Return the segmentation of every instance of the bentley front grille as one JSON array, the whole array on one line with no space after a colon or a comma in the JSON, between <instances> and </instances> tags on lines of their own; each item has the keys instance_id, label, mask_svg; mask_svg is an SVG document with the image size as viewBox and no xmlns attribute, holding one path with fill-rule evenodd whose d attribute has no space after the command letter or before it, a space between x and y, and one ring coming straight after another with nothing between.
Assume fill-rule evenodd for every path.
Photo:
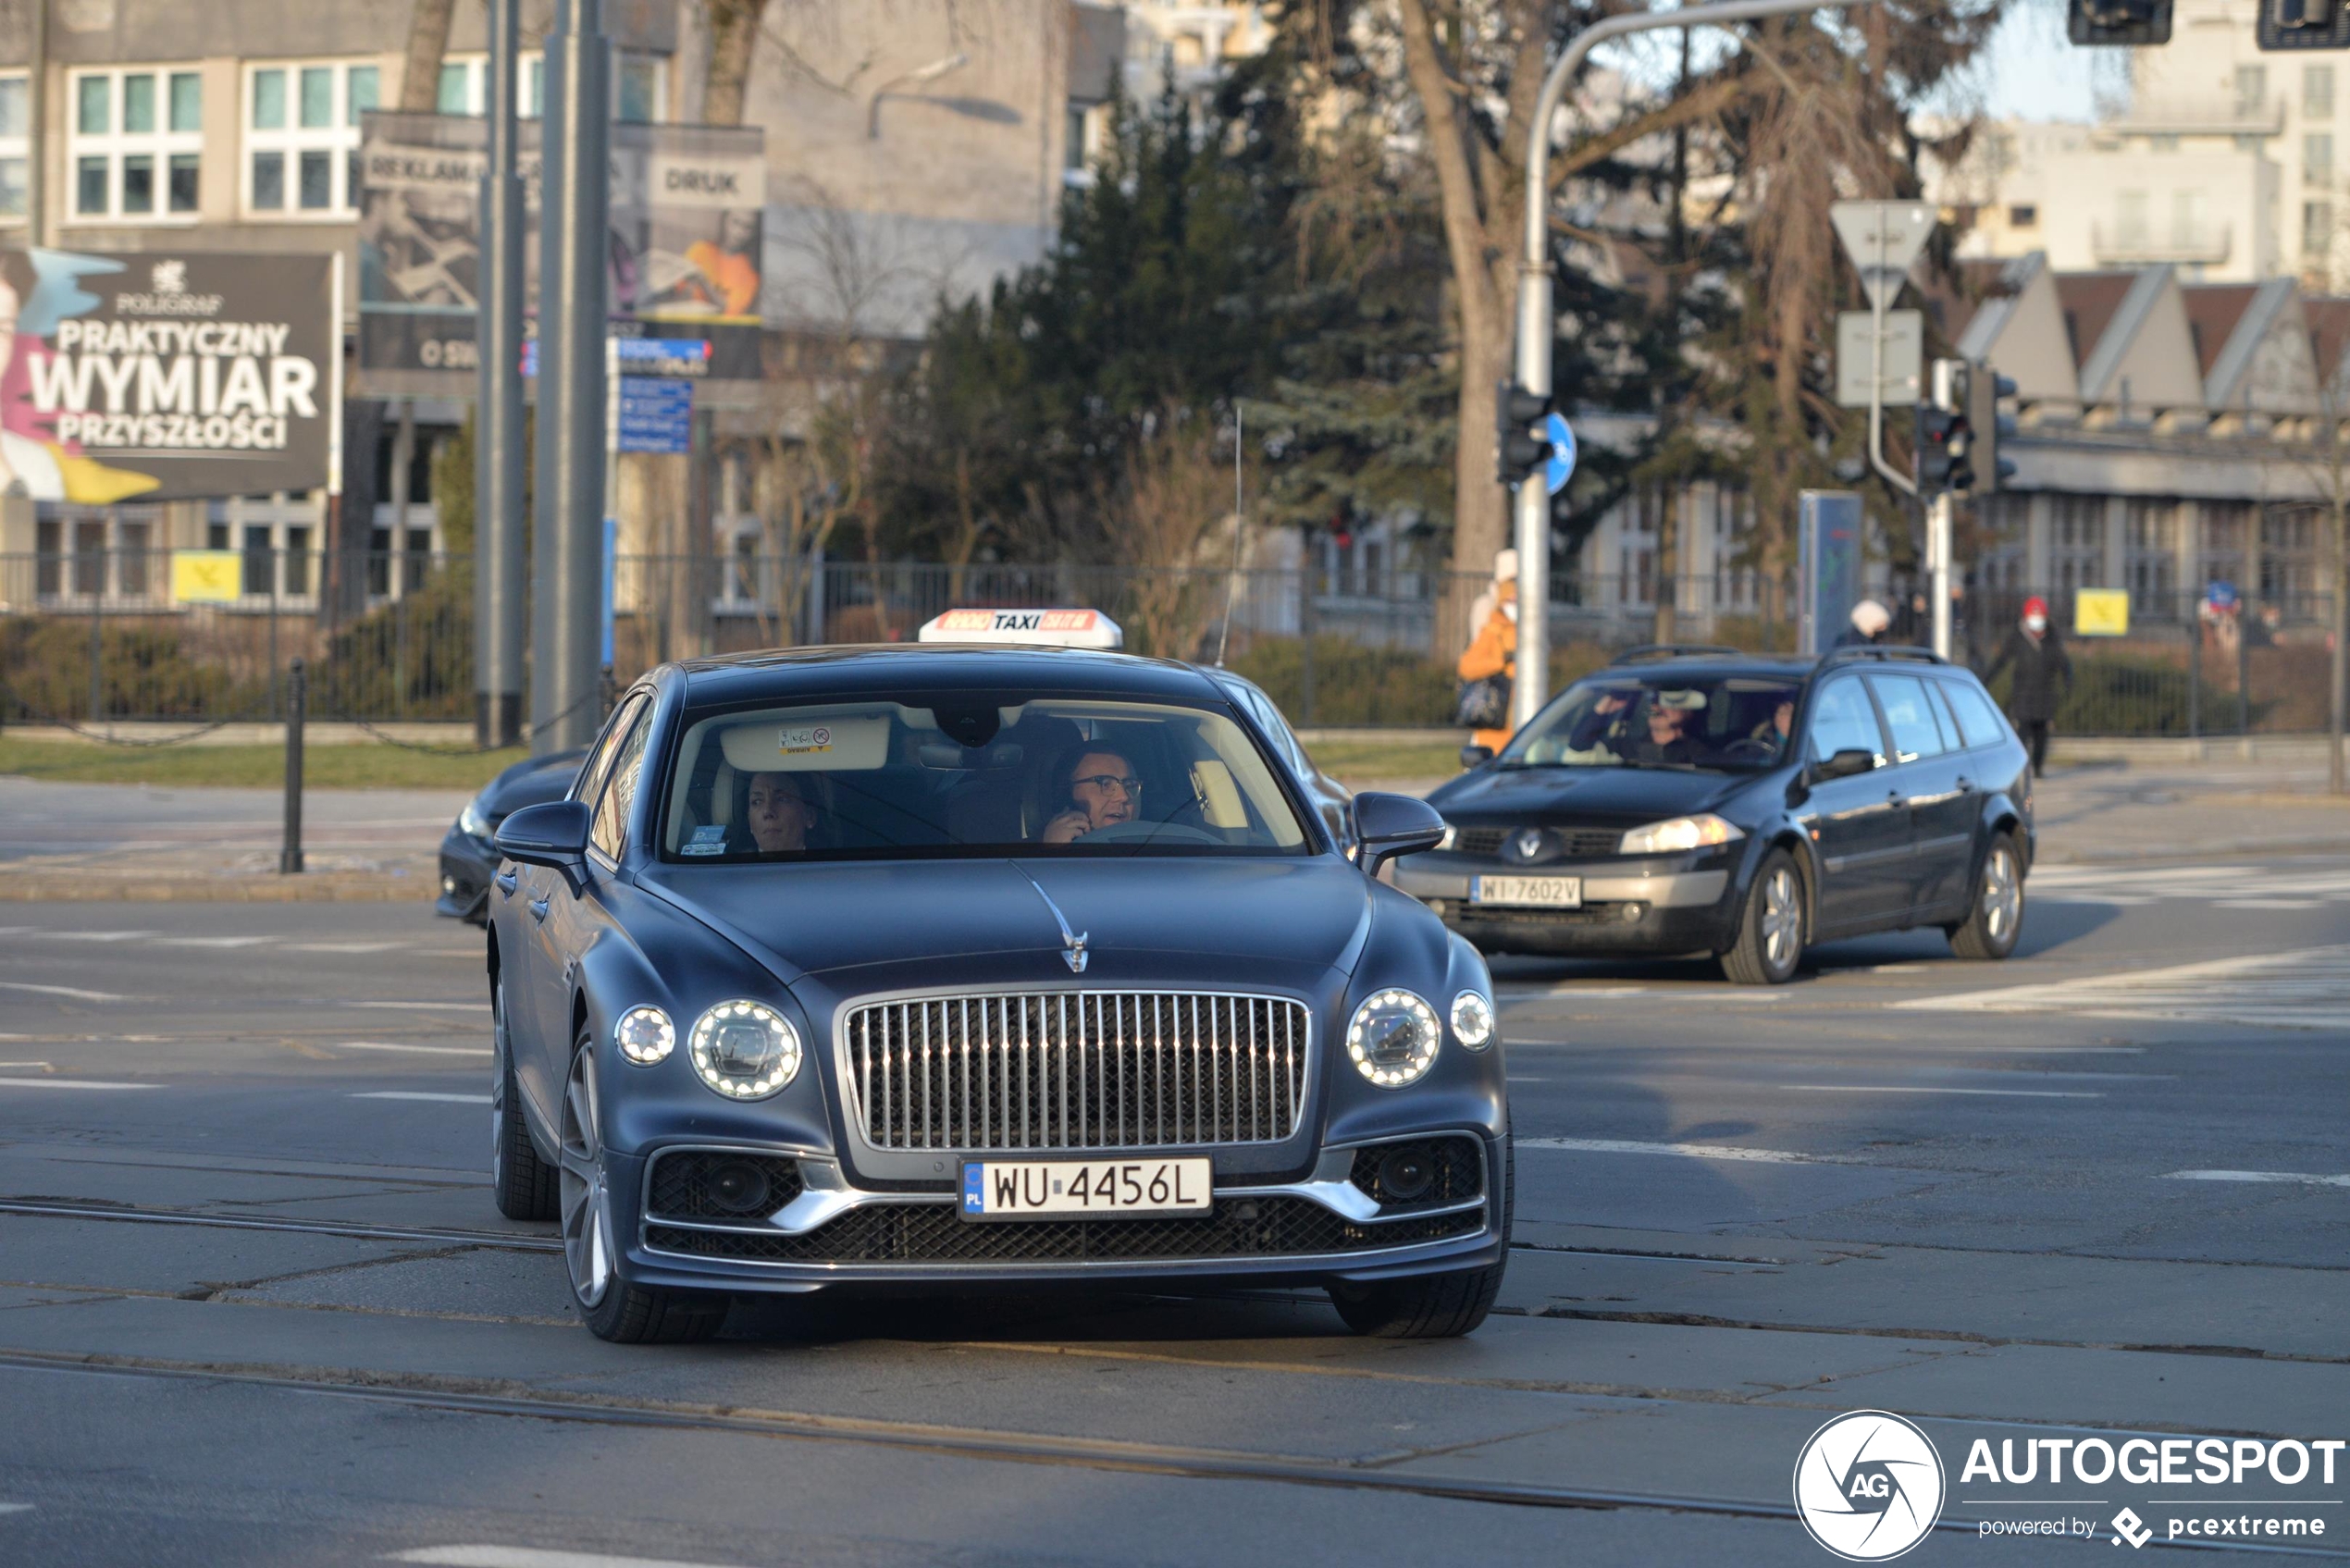
<instances>
[{"instance_id":1,"label":"bentley front grille","mask_svg":"<svg viewBox=\"0 0 2350 1568\"><path fill-rule=\"evenodd\" d=\"M896 1150L1103 1149L1278 1142L1292 1134L1304 1112L1309 1050L1307 1009L1289 998L1174 992L1086 992L998 994L868 1004L849 1011L845 1028L847 1098L870 1144Z\"/></svg>"}]
</instances>

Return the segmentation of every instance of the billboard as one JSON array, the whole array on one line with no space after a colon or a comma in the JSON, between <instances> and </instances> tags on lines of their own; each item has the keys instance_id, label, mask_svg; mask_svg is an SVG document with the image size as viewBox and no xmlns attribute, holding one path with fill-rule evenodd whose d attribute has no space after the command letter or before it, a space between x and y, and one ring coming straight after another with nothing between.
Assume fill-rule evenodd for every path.
<instances>
[{"instance_id":1,"label":"billboard","mask_svg":"<svg viewBox=\"0 0 2350 1568\"><path fill-rule=\"evenodd\" d=\"M623 123L612 126L608 275L614 335L678 339L689 334L711 342L708 373L714 379L758 380L761 238L765 194L764 132L743 129ZM481 279L479 182L487 169L488 121L478 117L374 112L363 119L359 235L359 363L365 370L473 372L477 366L476 316ZM526 203L525 311L536 316L539 274L539 121L520 124L517 158Z\"/></svg>"},{"instance_id":2,"label":"billboard","mask_svg":"<svg viewBox=\"0 0 2350 1568\"><path fill-rule=\"evenodd\" d=\"M337 352L332 257L195 253L106 256L37 249L0 253L0 492L85 505L306 490L327 483Z\"/></svg>"}]
</instances>

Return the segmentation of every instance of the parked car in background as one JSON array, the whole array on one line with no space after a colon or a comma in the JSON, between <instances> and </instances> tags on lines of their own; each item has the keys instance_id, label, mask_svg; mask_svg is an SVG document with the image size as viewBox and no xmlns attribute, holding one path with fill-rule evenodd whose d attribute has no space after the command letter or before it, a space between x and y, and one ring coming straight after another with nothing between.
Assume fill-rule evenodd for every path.
<instances>
[{"instance_id":1,"label":"parked car in background","mask_svg":"<svg viewBox=\"0 0 2350 1568\"><path fill-rule=\"evenodd\" d=\"M1429 796L1449 824L1438 849L1398 861L1394 880L1484 951L1597 956L1713 954L1737 982L1783 983L1811 944L1877 931L1938 926L1962 958L2004 959L2018 942L2035 838L2028 755L1973 674L1919 648L1841 648L1816 661L1716 649L1637 648L1561 693L1495 757L1464 754L1475 766Z\"/></svg>"},{"instance_id":2,"label":"parked car in background","mask_svg":"<svg viewBox=\"0 0 2350 1568\"><path fill-rule=\"evenodd\" d=\"M446 834L439 852L440 889L436 913L486 925L486 899L501 859L491 842L499 824L513 810L562 798L571 787L586 753L584 747L527 759L504 769L468 803Z\"/></svg>"}]
</instances>

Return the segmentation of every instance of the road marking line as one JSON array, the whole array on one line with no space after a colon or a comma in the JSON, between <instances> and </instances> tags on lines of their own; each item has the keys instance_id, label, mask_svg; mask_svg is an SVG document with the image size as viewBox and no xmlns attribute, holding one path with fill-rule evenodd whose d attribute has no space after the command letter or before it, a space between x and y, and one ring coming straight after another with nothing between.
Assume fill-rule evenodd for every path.
<instances>
[{"instance_id":1,"label":"road marking line","mask_svg":"<svg viewBox=\"0 0 2350 1568\"><path fill-rule=\"evenodd\" d=\"M357 1001L342 1004L348 1007L409 1010L450 1009L489 1012L491 1006L487 1003L449 1002L373 1001Z\"/></svg>"},{"instance_id":2,"label":"road marking line","mask_svg":"<svg viewBox=\"0 0 2350 1568\"><path fill-rule=\"evenodd\" d=\"M31 1511L34 1505L20 1503L0 1503L0 1513L10 1513Z\"/></svg>"},{"instance_id":3,"label":"road marking line","mask_svg":"<svg viewBox=\"0 0 2350 1568\"><path fill-rule=\"evenodd\" d=\"M1867 1086L1813 1084L1787 1084L1778 1087L1796 1092L1904 1094L1908 1093L1998 1097L2076 1098L2104 1098L2103 1092L2029 1090L1899 1085Z\"/></svg>"},{"instance_id":4,"label":"road marking line","mask_svg":"<svg viewBox=\"0 0 2350 1568\"><path fill-rule=\"evenodd\" d=\"M31 1079L0 1078L0 1088L23 1088L66 1090L120 1091L157 1089L164 1085L144 1082L68 1080L52 1078Z\"/></svg>"},{"instance_id":5,"label":"road marking line","mask_svg":"<svg viewBox=\"0 0 2350 1568\"><path fill-rule=\"evenodd\" d=\"M1565 1138L1520 1138L1515 1141L1515 1148L1665 1156L1742 1163L1857 1165L1867 1163L1858 1156L1815 1154L1728 1145Z\"/></svg>"},{"instance_id":6,"label":"road marking line","mask_svg":"<svg viewBox=\"0 0 2350 1568\"><path fill-rule=\"evenodd\" d=\"M2350 1187L2350 1175L2327 1175L2284 1172L2218 1169L2183 1170L2165 1173L2162 1179L2171 1179L2232 1182L2280 1183Z\"/></svg>"},{"instance_id":7,"label":"road marking line","mask_svg":"<svg viewBox=\"0 0 2350 1568\"><path fill-rule=\"evenodd\" d=\"M721 1565L568 1551L487 1545L456 1545L413 1549L390 1555L388 1561L451 1568L727 1568Z\"/></svg>"},{"instance_id":8,"label":"road marking line","mask_svg":"<svg viewBox=\"0 0 2350 1568\"><path fill-rule=\"evenodd\" d=\"M54 1065L43 1061L18 1061L14 1062L0 1062L0 1068L11 1068L16 1069L37 1068L53 1074L56 1070Z\"/></svg>"},{"instance_id":9,"label":"road marking line","mask_svg":"<svg viewBox=\"0 0 2350 1568\"><path fill-rule=\"evenodd\" d=\"M392 1091L358 1093L352 1094L352 1098L451 1103L489 1105L493 1102L488 1094L473 1094Z\"/></svg>"},{"instance_id":10,"label":"road marking line","mask_svg":"<svg viewBox=\"0 0 2350 1568\"><path fill-rule=\"evenodd\" d=\"M41 984L27 982L0 982L0 989L18 991L40 994L61 996L80 1000L113 1002L129 1000L128 995L71 987Z\"/></svg>"},{"instance_id":11,"label":"road marking line","mask_svg":"<svg viewBox=\"0 0 2350 1568\"><path fill-rule=\"evenodd\" d=\"M343 943L315 943L289 945L282 950L291 952L312 953L360 954L386 951L403 945L395 942L347 942Z\"/></svg>"},{"instance_id":12,"label":"road marking line","mask_svg":"<svg viewBox=\"0 0 2350 1568\"><path fill-rule=\"evenodd\" d=\"M2350 1004L2350 946L2336 945L2244 956L2164 968L1895 1001L1891 1008L2002 1013L2062 1011L2088 1017L2198 1021L2217 1024L2338 1030L2345 1006Z\"/></svg>"},{"instance_id":13,"label":"road marking line","mask_svg":"<svg viewBox=\"0 0 2350 1568\"><path fill-rule=\"evenodd\" d=\"M157 939L153 945L163 946L210 948L233 948L261 945L276 939L269 936L210 937L167 937Z\"/></svg>"},{"instance_id":14,"label":"road marking line","mask_svg":"<svg viewBox=\"0 0 2350 1568\"><path fill-rule=\"evenodd\" d=\"M409 1053L476 1057L489 1057L495 1053L489 1046L464 1047L390 1043L355 1042L336 1042L335 1049L382 1052Z\"/></svg>"}]
</instances>

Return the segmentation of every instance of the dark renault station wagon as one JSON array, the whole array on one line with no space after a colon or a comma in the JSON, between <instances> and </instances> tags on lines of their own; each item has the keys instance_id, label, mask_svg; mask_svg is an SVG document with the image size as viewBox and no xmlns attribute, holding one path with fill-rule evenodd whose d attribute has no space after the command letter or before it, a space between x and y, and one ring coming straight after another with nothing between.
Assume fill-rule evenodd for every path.
<instances>
[{"instance_id":1,"label":"dark renault station wagon","mask_svg":"<svg viewBox=\"0 0 2350 1568\"><path fill-rule=\"evenodd\" d=\"M1448 823L1439 848L1399 861L1394 881L1488 954L1716 956L1732 981L1777 984L1791 977L1807 945L1866 932L1937 925L1961 958L2004 959L2017 944L2035 841L2028 755L1977 679L1921 648L1843 648L1815 661L1718 649L1635 648L1559 695L1495 757L1464 753L1476 766L1428 796Z\"/></svg>"}]
</instances>

